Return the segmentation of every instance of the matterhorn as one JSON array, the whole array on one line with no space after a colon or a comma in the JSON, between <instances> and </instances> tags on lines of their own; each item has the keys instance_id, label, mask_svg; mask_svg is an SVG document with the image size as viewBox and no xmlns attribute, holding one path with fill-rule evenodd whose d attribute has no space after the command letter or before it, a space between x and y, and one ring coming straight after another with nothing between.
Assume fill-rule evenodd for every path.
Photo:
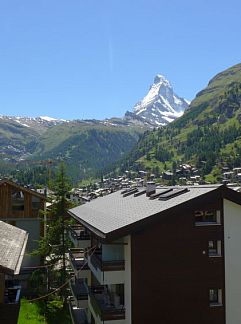
<instances>
[{"instance_id":1,"label":"matterhorn","mask_svg":"<svg viewBox=\"0 0 241 324\"><path fill-rule=\"evenodd\" d=\"M171 85L169 81L162 75L158 74L154 79L154 82L151 86L146 96L134 106L133 110L133 114L139 117L144 121L149 124L156 127L165 125L171 122L182 115L189 104L187 100L182 98L175 94Z\"/></svg>"}]
</instances>

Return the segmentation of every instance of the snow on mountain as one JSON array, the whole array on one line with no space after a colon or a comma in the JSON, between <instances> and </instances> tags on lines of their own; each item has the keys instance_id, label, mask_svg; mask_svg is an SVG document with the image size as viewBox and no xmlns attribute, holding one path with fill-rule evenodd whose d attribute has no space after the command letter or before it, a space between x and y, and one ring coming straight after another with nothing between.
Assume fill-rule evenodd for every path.
<instances>
[{"instance_id":1,"label":"snow on mountain","mask_svg":"<svg viewBox=\"0 0 241 324\"><path fill-rule=\"evenodd\" d=\"M45 120L49 122L53 121L57 121L57 119L51 117L45 116L41 116L37 117L41 119L44 120Z\"/></svg>"},{"instance_id":2,"label":"snow on mountain","mask_svg":"<svg viewBox=\"0 0 241 324\"><path fill-rule=\"evenodd\" d=\"M189 102L175 94L171 85L169 81L162 75L158 75L154 78L154 82L151 86L146 96L134 106L133 111L134 114L154 126L161 126L165 125L170 122L182 115L189 104Z\"/></svg>"},{"instance_id":3,"label":"snow on mountain","mask_svg":"<svg viewBox=\"0 0 241 324\"><path fill-rule=\"evenodd\" d=\"M14 116L0 116L1 119L3 119L16 122L21 125L25 127L49 127L66 122L68 122L67 120L59 119L54 118L46 116L34 117Z\"/></svg>"}]
</instances>

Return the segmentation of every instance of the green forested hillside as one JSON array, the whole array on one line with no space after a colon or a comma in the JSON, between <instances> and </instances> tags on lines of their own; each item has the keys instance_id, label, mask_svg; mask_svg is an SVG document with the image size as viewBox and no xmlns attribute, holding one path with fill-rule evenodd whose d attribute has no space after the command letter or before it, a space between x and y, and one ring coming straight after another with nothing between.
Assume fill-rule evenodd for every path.
<instances>
[{"instance_id":1,"label":"green forested hillside","mask_svg":"<svg viewBox=\"0 0 241 324\"><path fill-rule=\"evenodd\" d=\"M30 182L35 182L40 167L43 169L39 174L39 179L46 179L46 166L49 160L53 161L51 169L54 169L61 159L68 165L68 174L76 181L101 173L103 167L108 168L114 162L121 158L132 149L139 139L139 135L143 133L146 128L142 125L137 126L133 123L128 122L122 119L114 118L110 120L99 121L95 120L89 120L82 121L78 120L58 123L49 125L30 118L24 119L19 119L19 117L12 117L2 116L0 119L0 177L8 176L12 175L22 180L26 179Z\"/></svg>"},{"instance_id":2,"label":"green forested hillside","mask_svg":"<svg viewBox=\"0 0 241 324\"><path fill-rule=\"evenodd\" d=\"M29 128L23 126L14 121L2 119L1 117L0 122L0 148L1 146L0 155L0 160L7 158L11 158L17 156L23 155L34 151L36 144L36 140L39 134L36 130Z\"/></svg>"},{"instance_id":3,"label":"green forested hillside","mask_svg":"<svg viewBox=\"0 0 241 324\"><path fill-rule=\"evenodd\" d=\"M135 165L136 168L144 167L153 171L158 170L175 167L179 162L191 163L197 166L204 175L212 175L208 177L214 179L218 176L221 167L226 165L232 167L241 166L241 63L215 76L209 83L206 89L199 92L184 115L167 126L153 131L149 131L141 138L136 147L122 164L123 170L128 165Z\"/></svg>"},{"instance_id":4,"label":"green forested hillside","mask_svg":"<svg viewBox=\"0 0 241 324\"><path fill-rule=\"evenodd\" d=\"M40 139L36 148L34 159L51 159L55 160L59 159L63 159L68 166L69 173L73 176L78 177L79 179L93 175L99 170L99 173L102 168L106 167L121 158L128 152L131 150L138 140L139 136L144 130L140 127L116 126L89 123L91 124L73 122L71 123L59 125L49 129Z\"/></svg>"}]
</instances>

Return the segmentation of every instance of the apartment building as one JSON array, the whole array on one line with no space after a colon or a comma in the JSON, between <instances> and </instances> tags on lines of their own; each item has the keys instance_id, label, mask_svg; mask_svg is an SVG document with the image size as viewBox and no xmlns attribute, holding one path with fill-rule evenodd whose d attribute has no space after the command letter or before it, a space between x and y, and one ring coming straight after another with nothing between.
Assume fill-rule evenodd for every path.
<instances>
[{"instance_id":1,"label":"apartment building","mask_svg":"<svg viewBox=\"0 0 241 324\"><path fill-rule=\"evenodd\" d=\"M45 210L46 198L44 195L19 185L14 182L7 179L2 179L4 180L0 180L0 220L8 223L26 231L29 233L29 237L28 242L26 248L26 253L23 260L23 267L38 266L41 262L40 258L35 256L35 257L29 255L30 252L37 248L38 241L44 232L44 226L42 220L42 216L40 216L40 210Z\"/></svg>"},{"instance_id":2,"label":"apartment building","mask_svg":"<svg viewBox=\"0 0 241 324\"><path fill-rule=\"evenodd\" d=\"M72 278L69 283L71 294L72 294L69 299L69 307L71 316L73 323L89 323L90 313L88 307L88 286L91 286L91 272L87 261L85 257L85 251L89 249L91 245L91 235L87 229L80 224L70 225L68 230L70 238L74 245L74 248L69 249L69 257L71 269L70 274Z\"/></svg>"},{"instance_id":3,"label":"apartment building","mask_svg":"<svg viewBox=\"0 0 241 324\"><path fill-rule=\"evenodd\" d=\"M20 305L20 297L21 287L16 279L16 275L19 274L27 242L28 236L27 232L4 222L0 221L0 323L15 324L18 322L18 317Z\"/></svg>"},{"instance_id":4,"label":"apartment building","mask_svg":"<svg viewBox=\"0 0 241 324\"><path fill-rule=\"evenodd\" d=\"M84 246L79 232L73 228L78 244L78 254L71 256L79 265L75 274L82 277L85 289L85 303L72 304L73 323L142 324L152 323L173 324L236 324L241 322L241 259L239 255L241 248L241 194L225 186L169 187L155 188L154 184L149 183L146 189L126 189L92 201L84 205L72 209L68 212L76 221L82 232L90 235L88 241L83 237Z\"/></svg>"}]
</instances>

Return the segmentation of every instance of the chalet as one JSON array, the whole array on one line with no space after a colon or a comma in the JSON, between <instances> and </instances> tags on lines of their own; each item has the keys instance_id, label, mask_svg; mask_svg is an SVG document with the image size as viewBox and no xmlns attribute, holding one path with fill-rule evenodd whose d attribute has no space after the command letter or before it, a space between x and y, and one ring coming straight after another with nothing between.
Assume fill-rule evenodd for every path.
<instances>
[{"instance_id":1,"label":"chalet","mask_svg":"<svg viewBox=\"0 0 241 324\"><path fill-rule=\"evenodd\" d=\"M40 261L39 257L28 256L30 252L37 248L37 242L44 233L44 229L42 219L40 212L41 210L45 210L46 200L45 196L37 192L19 185L9 180L4 179L0 181L0 220L4 221L21 229L25 230L29 233L29 237L28 242L26 249L26 253L23 262L23 267L30 267L39 265Z\"/></svg>"},{"instance_id":2,"label":"chalet","mask_svg":"<svg viewBox=\"0 0 241 324\"><path fill-rule=\"evenodd\" d=\"M19 274L24 254L25 248L27 243L28 235L26 231L22 230L4 222L0 221L0 323L16 324L18 320L19 307L19 303L21 287L18 283L15 278Z\"/></svg>"},{"instance_id":3,"label":"chalet","mask_svg":"<svg viewBox=\"0 0 241 324\"><path fill-rule=\"evenodd\" d=\"M71 255L74 272L74 281L80 280L82 289L76 288L71 307L73 323L144 324L150 323L177 324L236 324L241 322L241 259L238 254L241 249L241 194L224 186L163 187L155 190L152 186L145 189L119 191L68 211L79 225L75 238L79 248ZM89 320L84 322L83 317Z\"/></svg>"},{"instance_id":4,"label":"chalet","mask_svg":"<svg viewBox=\"0 0 241 324\"><path fill-rule=\"evenodd\" d=\"M167 180L172 180L173 176L173 172L169 171L164 171L162 174L162 179Z\"/></svg>"}]
</instances>

